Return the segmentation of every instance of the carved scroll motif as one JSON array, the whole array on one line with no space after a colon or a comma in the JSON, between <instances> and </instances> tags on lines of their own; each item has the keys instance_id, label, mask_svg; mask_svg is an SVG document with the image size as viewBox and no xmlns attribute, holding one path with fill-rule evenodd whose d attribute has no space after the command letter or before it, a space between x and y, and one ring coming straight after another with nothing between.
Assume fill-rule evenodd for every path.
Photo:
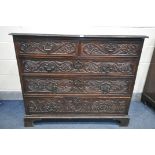
<instances>
[{"instance_id":1,"label":"carved scroll motif","mask_svg":"<svg viewBox=\"0 0 155 155\"><path fill-rule=\"evenodd\" d=\"M137 56L141 50L142 46L140 42L124 41L94 41L84 41L81 46L83 55L114 55L135 56Z\"/></svg>"},{"instance_id":2,"label":"carved scroll motif","mask_svg":"<svg viewBox=\"0 0 155 155\"><path fill-rule=\"evenodd\" d=\"M130 92L129 87L130 89L131 80L123 79L118 80L120 79L111 80L107 79L101 80L82 80L78 79L73 80L69 79L53 79L47 78L43 79L39 78L34 78L36 79L26 79L26 86L27 84L26 90L29 92L42 92L61 93L91 93L108 94L106 93L112 94L116 94L118 93L125 94Z\"/></svg>"},{"instance_id":3,"label":"carved scroll motif","mask_svg":"<svg viewBox=\"0 0 155 155\"><path fill-rule=\"evenodd\" d=\"M56 73L65 72L77 73L75 72L86 73L119 73L130 74L134 74L134 66L133 62L95 62L91 61L87 62L83 62L78 60L76 61L39 61L27 60L23 60L24 70L24 72L52 72Z\"/></svg>"},{"instance_id":4,"label":"carved scroll motif","mask_svg":"<svg viewBox=\"0 0 155 155\"><path fill-rule=\"evenodd\" d=\"M128 102L124 100L112 99L98 99L96 98L95 100L91 99L87 99L75 97L65 97L63 98L55 98L51 99L47 98L43 99L32 99L28 100L28 109L30 113L60 113L58 112L63 113L63 112L72 113L76 112L79 113L121 113L119 114L125 113L127 108Z\"/></svg>"},{"instance_id":5,"label":"carved scroll motif","mask_svg":"<svg viewBox=\"0 0 155 155\"><path fill-rule=\"evenodd\" d=\"M16 46L20 47L19 48L19 52L21 53L25 53L46 54L75 54L75 53L77 50L78 46L78 42L73 40L60 40L44 39L45 40L37 39L34 39L30 40L21 40L16 42Z\"/></svg>"}]
</instances>

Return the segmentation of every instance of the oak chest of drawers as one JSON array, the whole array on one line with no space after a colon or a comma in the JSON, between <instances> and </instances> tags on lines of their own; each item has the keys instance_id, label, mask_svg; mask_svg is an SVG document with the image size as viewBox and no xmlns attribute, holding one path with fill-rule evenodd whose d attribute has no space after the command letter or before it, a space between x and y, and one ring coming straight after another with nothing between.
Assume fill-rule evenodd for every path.
<instances>
[{"instance_id":1,"label":"oak chest of drawers","mask_svg":"<svg viewBox=\"0 0 155 155\"><path fill-rule=\"evenodd\" d=\"M26 126L32 126L34 121L45 119L113 119L119 121L121 125L128 125L129 120L128 113L131 98L135 80L138 65L145 36L82 36L84 37L69 35L51 35L29 34L12 34L14 42L20 77L26 113L24 120Z\"/></svg>"}]
</instances>

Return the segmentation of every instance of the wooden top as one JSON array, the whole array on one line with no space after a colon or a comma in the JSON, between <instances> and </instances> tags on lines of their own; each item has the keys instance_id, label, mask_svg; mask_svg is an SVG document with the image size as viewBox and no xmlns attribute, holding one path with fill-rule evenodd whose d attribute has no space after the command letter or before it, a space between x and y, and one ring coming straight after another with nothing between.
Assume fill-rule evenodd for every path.
<instances>
[{"instance_id":1,"label":"wooden top","mask_svg":"<svg viewBox=\"0 0 155 155\"><path fill-rule=\"evenodd\" d=\"M60 34L45 34L31 33L11 33L8 35L19 36L44 36L59 37L86 37L90 38L88 37L93 38L148 38L148 36L142 35L74 35Z\"/></svg>"}]
</instances>

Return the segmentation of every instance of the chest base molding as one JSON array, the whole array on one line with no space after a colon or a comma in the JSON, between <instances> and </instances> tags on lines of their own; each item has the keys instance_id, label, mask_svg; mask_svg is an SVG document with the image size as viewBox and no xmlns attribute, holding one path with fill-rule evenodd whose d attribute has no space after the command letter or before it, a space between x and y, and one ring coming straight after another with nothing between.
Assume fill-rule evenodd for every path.
<instances>
[{"instance_id":1,"label":"chest base molding","mask_svg":"<svg viewBox=\"0 0 155 155\"><path fill-rule=\"evenodd\" d=\"M39 121L53 121L51 122L56 121L56 122L61 121L82 121L80 122L85 121L94 121L92 120L98 121L96 120L100 121L111 120L118 122L120 126L128 126L129 120L129 119L128 115L119 115L121 116L111 115L107 116L103 115L99 115L97 116L93 114L82 115L66 114L62 115L64 114L59 114L57 115L42 115L44 116L38 115L26 115L24 118L24 126L27 127L33 127L33 123Z\"/></svg>"}]
</instances>

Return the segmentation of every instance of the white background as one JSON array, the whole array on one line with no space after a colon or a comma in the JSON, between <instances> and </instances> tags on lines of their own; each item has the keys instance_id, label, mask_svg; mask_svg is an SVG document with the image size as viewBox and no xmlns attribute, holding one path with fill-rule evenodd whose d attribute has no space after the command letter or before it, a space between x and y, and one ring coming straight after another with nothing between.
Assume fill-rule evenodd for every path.
<instances>
[{"instance_id":1,"label":"white background","mask_svg":"<svg viewBox=\"0 0 155 155\"><path fill-rule=\"evenodd\" d=\"M128 29L128 33L137 32L137 28L143 27L140 32L145 32L146 27L150 30L150 28L155 26L155 7L154 0L87 0L45 0L40 1L38 0L25 0L27 1L19 0L0 0L0 25L5 26L19 26L23 27L28 26L33 26L36 31L40 29L45 31L50 29L52 33L79 33L86 34L88 29L89 32L100 33L102 30L97 30L98 28L103 30L105 27L105 31L107 26L114 29L109 31L116 33L122 31L114 31L121 28ZM142 154L149 155L154 154L154 141L155 137L154 130L125 130L83 130L13 130L9 131L0 130L0 154L7 155L13 154L17 155L26 154L55 154L79 155L82 154L89 155L117 154L121 155L128 154ZM147 67L142 66L138 75L142 77L140 81L136 82L139 90L138 83L145 78L151 54L146 50L143 57L143 62L146 58ZM8 55L10 48L5 47L6 51L0 50L0 57L6 59L13 59L12 62L15 61L13 55ZM19 84L17 81L17 85L13 83L10 83L8 89L12 87L19 89ZM2 71L5 66L7 67L8 61L5 64L0 65ZM151 40L147 45L152 47L154 43ZM154 33L149 32L153 39L154 39ZM11 70L4 74L10 75ZM0 30L0 36L3 36L3 32ZM5 90L6 85L1 84ZM136 27L136 32L132 30ZM133 29L127 28L131 26ZM97 29L94 31L90 29ZM11 42L11 38L8 43ZM50 27L46 29L45 27ZM1 46L5 46L5 44Z\"/></svg>"}]
</instances>

